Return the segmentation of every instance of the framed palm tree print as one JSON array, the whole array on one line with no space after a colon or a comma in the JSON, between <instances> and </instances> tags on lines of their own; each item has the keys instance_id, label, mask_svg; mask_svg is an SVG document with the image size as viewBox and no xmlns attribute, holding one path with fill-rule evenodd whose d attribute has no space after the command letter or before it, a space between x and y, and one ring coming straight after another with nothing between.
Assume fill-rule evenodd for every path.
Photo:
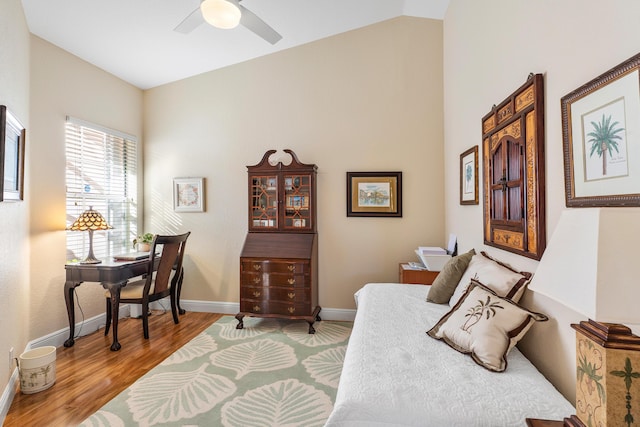
<instances>
[{"instance_id":1,"label":"framed palm tree print","mask_svg":"<svg viewBox=\"0 0 640 427\"><path fill-rule=\"evenodd\" d=\"M640 54L638 54L561 98L566 207L640 206Z\"/></svg>"}]
</instances>

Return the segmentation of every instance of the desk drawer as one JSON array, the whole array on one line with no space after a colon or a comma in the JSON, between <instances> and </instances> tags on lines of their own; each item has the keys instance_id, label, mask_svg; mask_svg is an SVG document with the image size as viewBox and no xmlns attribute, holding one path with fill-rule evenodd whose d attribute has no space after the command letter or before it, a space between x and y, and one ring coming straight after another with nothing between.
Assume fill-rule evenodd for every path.
<instances>
[{"instance_id":1,"label":"desk drawer","mask_svg":"<svg viewBox=\"0 0 640 427\"><path fill-rule=\"evenodd\" d=\"M274 314L288 316L308 316L312 314L311 304L305 303L290 303L275 301L243 300L241 300L240 309L243 312L259 314Z\"/></svg>"},{"instance_id":2,"label":"desk drawer","mask_svg":"<svg viewBox=\"0 0 640 427\"><path fill-rule=\"evenodd\" d=\"M268 274L242 273L241 280L241 286L270 286L291 287L300 288L309 286L309 282L310 280L308 275L275 274Z\"/></svg>"},{"instance_id":3,"label":"desk drawer","mask_svg":"<svg viewBox=\"0 0 640 427\"><path fill-rule=\"evenodd\" d=\"M241 263L241 269L242 273L273 273L296 274L309 274L309 263L302 261L284 261L262 260L249 260L243 259Z\"/></svg>"},{"instance_id":4,"label":"desk drawer","mask_svg":"<svg viewBox=\"0 0 640 427\"><path fill-rule=\"evenodd\" d=\"M241 300L264 300L285 302L292 303L310 303L311 299L310 290L306 289L294 288L259 287L243 287L241 289Z\"/></svg>"}]
</instances>

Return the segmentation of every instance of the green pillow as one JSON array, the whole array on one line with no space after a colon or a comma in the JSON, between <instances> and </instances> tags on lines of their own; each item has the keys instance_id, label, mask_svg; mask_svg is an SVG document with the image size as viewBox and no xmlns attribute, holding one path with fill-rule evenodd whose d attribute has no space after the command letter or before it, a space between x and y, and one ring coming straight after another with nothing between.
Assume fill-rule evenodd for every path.
<instances>
[{"instance_id":1,"label":"green pillow","mask_svg":"<svg viewBox=\"0 0 640 427\"><path fill-rule=\"evenodd\" d=\"M473 248L468 252L458 256L452 257L445 265L432 284L426 299L429 302L440 304L444 304L448 303L454 292L461 278L468 266L472 258L475 254L475 250Z\"/></svg>"}]
</instances>

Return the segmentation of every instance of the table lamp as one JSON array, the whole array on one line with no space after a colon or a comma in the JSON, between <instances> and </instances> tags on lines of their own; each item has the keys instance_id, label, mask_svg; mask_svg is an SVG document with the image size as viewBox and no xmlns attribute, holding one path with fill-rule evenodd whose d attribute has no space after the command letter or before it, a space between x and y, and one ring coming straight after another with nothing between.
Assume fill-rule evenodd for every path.
<instances>
[{"instance_id":1,"label":"table lamp","mask_svg":"<svg viewBox=\"0 0 640 427\"><path fill-rule=\"evenodd\" d=\"M71 226L67 227L66 230L77 231L89 231L89 252L86 259L80 262L82 264L97 264L103 262L95 257L93 251L93 232L97 230L103 230L112 229L113 227L108 224L105 219L100 213L96 211L90 206L88 210L84 211L74 222Z\"/></svg>"},{"instance_id":2,"label":"table lamp","mask_svg":"<svg viewBox=\"0 0 640 427\"><path fill-rule=\"evenodd\" d=\"M640 337L632 334L630 328L620 323L640 324L640 288L637 265L640 260L640 251L637 240L640 235L640 208L588 208L564 210L529 287L533 291L541 293L586 316L590 320L570 325L576 332L576 414L564 419L564 426L599 426L606 427L631 426L640 421Z\"/></svg>"}]
</instances>

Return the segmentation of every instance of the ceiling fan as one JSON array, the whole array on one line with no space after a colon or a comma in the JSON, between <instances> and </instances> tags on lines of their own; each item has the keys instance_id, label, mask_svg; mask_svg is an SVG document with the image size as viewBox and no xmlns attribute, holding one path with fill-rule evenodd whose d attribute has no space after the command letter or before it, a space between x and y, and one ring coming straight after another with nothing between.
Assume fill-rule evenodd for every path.
<instances>
[{"instance_id":1,"label":"ceiling fan","mask_svg":"<svg viewBox=\"0 0 640 427\"><path fill-rule=\"evenodd\" d=\"M178 26L174 28L174 31L185 34L189 33L206 21L215 27L228 29L233 28L240 23L248 29L272 44L276 43L283 37L255 14L240 4L240 0L201 0L200 6L187 16Z\"/></svg>"}]
</instances>

